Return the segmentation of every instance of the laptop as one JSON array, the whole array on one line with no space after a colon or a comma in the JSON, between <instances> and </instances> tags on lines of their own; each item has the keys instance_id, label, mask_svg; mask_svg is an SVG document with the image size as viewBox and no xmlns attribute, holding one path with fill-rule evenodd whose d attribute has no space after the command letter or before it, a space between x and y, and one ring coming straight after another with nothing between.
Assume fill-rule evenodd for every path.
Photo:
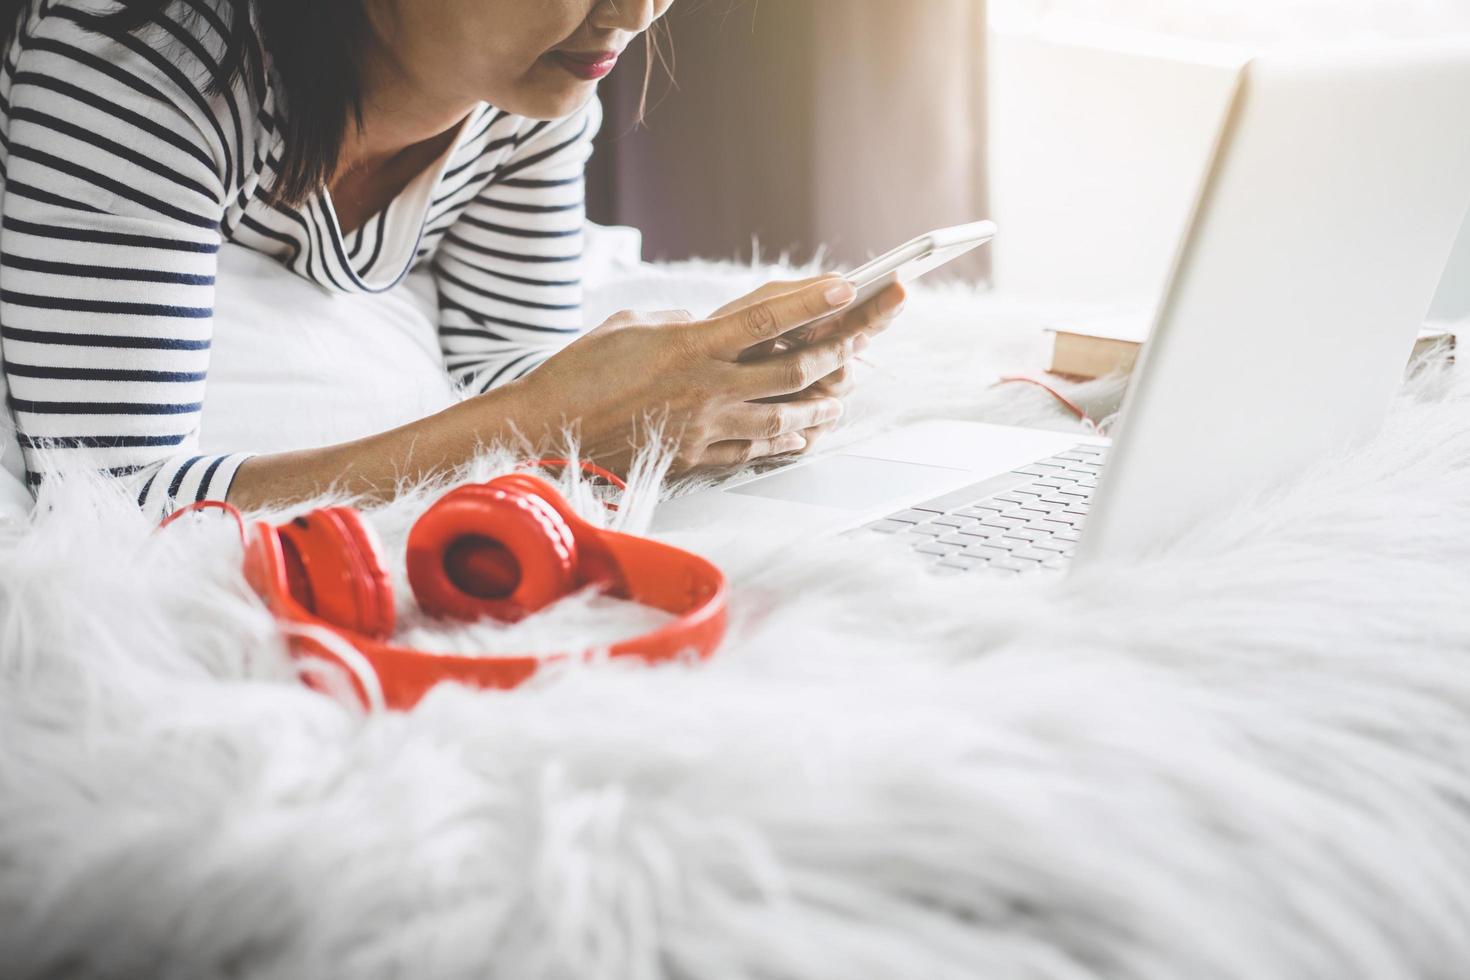
<instances>
[{"instance_id":1,"label":"laptop","mask_svg":"<svg viewBox=\"0 0 1470 980\"><path fill-rule=\"evenodd\" d=\"M946 572L1015 576L1093 560L1143 557L1243 498L1289 478L1329 451L1370 435L1385 418L1470 202L1470 42L1428 42L1266 56L1244 66L1151 331L1131 380L1114 441L957 420L934 420L902 428L744 480L667 502L655 520L655 530L784 522L812 531L888 535Z\"/></svg>"}]
</instances>

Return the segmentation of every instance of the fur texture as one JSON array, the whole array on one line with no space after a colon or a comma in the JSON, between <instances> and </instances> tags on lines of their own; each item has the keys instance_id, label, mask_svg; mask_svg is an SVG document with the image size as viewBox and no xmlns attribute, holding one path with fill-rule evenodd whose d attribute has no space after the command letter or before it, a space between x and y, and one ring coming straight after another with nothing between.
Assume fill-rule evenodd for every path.
<instances>
[{"instance_id":1,"label":"fur texture","mask_svg":"<svg viewBox=\"0 0 1470 980\"><path fill-rule=\"evenodd\" d=\"M833 540L784 559L775 536L712 529L693 538L736 577L735 623L728 646L711 663L652 669L609 663L558 667L510 694L438 689L412 714L365 717L296 685L272 623L240 581L232 529L207 521L155 535L124 501L86 483L68 483L0 543L0 959L7 977L829 978L1454 978L1470 961L1470 389L1461 371L1424 376L1401 398L1381 436L1197 530L1154 561L1059 579L997 583L892 574L895 558L878 544ZM1041 313L956 289L916 296L907 322L871 351L875 367L844 438L905 416L944 415L1068 425L1041 393L988 386L998 373L1039 363ZM760 273L688 269L650 273L627 288L647 306L716 306ZM586 626L587 599L511 629L437 638L524 649L566 645ZM372 515L392 555L425 502L428 488ZM634 529L647 521L652 473L620 520ZM1079 393L1105 415L1118 387L1107 381ZM509 457L484 459L471 478L501 470Z\"/></svg>"}]
</instances>

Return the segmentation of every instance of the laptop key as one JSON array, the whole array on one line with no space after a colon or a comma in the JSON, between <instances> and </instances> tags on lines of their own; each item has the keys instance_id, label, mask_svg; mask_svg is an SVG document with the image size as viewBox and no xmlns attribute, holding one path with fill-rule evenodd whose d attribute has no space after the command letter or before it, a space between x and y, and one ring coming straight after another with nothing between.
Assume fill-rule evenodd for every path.
<instances>
[{"instance_id":1,"label":"laptop key","mask_svg":"<svg viewBox=\"0 0 1470 980\"><path fill-rule=\"evenodd\" d=\"M888 516L886 520L902 522L912 525L921 524L933 518L935 514L931 512L914 509L908 509Z\"/></svg>"},{"instance_id":2,"label":"laptop key","mask_svg":"<svg viewBox=\"0 0 1470 980\"><path fill-rule=\"evenodd\" d=\"M957 545L961 547L965 547L978 539L959 532L944 535L936 540L941 544Z\"/></svg>"},{"instance_id":3,"label":"laptop key","mask_svg":"<svg viewBox=\"0 0 1470 980\"><path fill-rule=\"evenodd\" d=\"M1032 528L1023 527L1009 531L1006 536L1015 539L1026 541L1035 541L1044 540L1052 536L1051 532L1032 529Z\"/></svg>"},{"instance_id":4,"label":"laptop key","mask_svg":"<svg viewBox=\"0 0 1470 980\"><path fill-rule=\"evenodd\" d=\"M1037 548L1025 548L1015 550L1009 553L1011 557L1017 559L1021 559L1044 563L1057 557L1057 553Z\"/></svg>"},{"instance_id":5,"label":"laptop key","mask_svg":"<svg viewBox=\"0 0 1470 980\"><path fill-rule=\"evenodd\" d=\"M950 514L934 518L931 523L942 526L957 528L965 527L979 523L980 518L962 516L954 514Z\"/></svg>"},{"instance_id":6,"label":"laptop key","mask_svg":"<svg viewBox=\"0 0 1470 980\"><path fill-rule=\"evenodd\" d=\"M1075 530L1071 530L1058 533L1052 536L1056 540L1067 543L1074 543L1080 541L1080 534Z\"/></svg>"},{"instance_id":7,"label":"laptop key","mask_svg":"<svg viewBox=\"0 0 1470 980\"><path fill-rule=\"evenodd\" d=\"M865 525L869 529L880 533L891 534L902 533L912 530L913 525L893 520L881 520Z\"/></svg>"},{"instance_id":8,"label":"laptop key","mask_svg":"<svg viewBox=\"0 0 1470 980\"><path fill-rule=\"evenodd\" d=\"M1052 461L1042 461L1017 469L1013 472L1034 477L1044 477L1065 467L1065 461L1060 462Z\"/></svg>"},{"instance_id":9,"label":"laptop key","mask_svg":"<svg viewBox=\"0 0 1470 980\"><path fill-rule=\"evenodd\" d=\"M930 524L925 524L911 527L909 534L920 537L936 538L948 533L953 529L950 528L937 526Z\"/></svg>"},{"instance_id":10,"label":"laptop key","mask_svg":"<svg viewBox=\"0 0 1470 980\"><path fill-rule=\"evenodd\" d=\"M1069 531L1073 529L1071 525L1063 522L1046 519L1037 521L1028 524L1028 528L1050 534Z\"/></svg>"},{"instance_id":11,"label":"laptop key","mask_svg":"<svg viewBox=\"0 0 1470 980\"><path fill-rule=\"evenodd\" d=\"M938 563L941 567L953 568L968 571L983 567L989 563L983 558L970 556L966 554L959 554L946 557Z\"/></svg>"},{"instance_id":12,"label":"laptop key","mask_svg":"<svg viewBox=\"0 0 1470 980\"><path fill-rule=\"evenodd\" d=\"M1055 558L1058 555L1063 554L1071 550L1071 544L1066 542L1060 542L1053 538L1047 540L1034 542L1031 547L1036 550L1047 552L1049 557Z\"/></svg>"},{"instance_id":13,"label":"laptop key","mask_svg":"<svg viewBox=\"0 0 1470 980\"><path fill-rule=\"evenodd\" d=\"M948 513L1029 482L1028 476L1011 473L1005 473L981 482L969 485L920 504L915 505L915 509L930 511L937 513Z\"/></svg>"},{"instance_id":14,"label":"laptop key","mask_svg":"<svg viewBox=\"0 0 1470 980\"><path fill-rule=\"evenodd\" d=\"M947 556L961 552L963 549L957 545L944 544L936 540L931 542L923 543L918 545L915 550L921 553L942 556Z\"/></svg>"},{"instance_id":15,"label":"laptop key","mask_svg":"<svg viewBox=\"0 0 1470 980\"><path fill-rule=\"evenodd\" d=\"M1010 550L992 546L988 544L983 543L979 544L972 544L965 549L964 554L988 560L1010 557Z\"/></svg>"},{"instance_id":16,"label":"laptop key","mask_svg":"<svg viewBox=\"0 0 1470 980\"><path fill-rule=\"evenodd\" d=\"M1007 557L1003 559L996 559L989 562L989 567L1015 572L1029 571L1040 567L1040 563Z\"/></svg>"},{"instance_id":17,"label":"laptop key","mask_svg":"<svg viewBox=\"0 0 1470 980\"><path fill-rule=\"evenodd\" d=\"M1026 522L1024 519L1002 516L995 516L983 520L978 523L982 526L1007 529L1024 526Z\"/></svg>"},{"instance_id":18,"label":"laptop key","mask_svg":"<svg viewBox=\"0 0 1470 980\"><path fill-rule=\"evenodd\" d=\"M1001 533L1004 529L990 525L984 522L1000 518L1000 516L992 512L984 518L954 529L964 534L986 536Z\"/></svg>"}]
</instances>

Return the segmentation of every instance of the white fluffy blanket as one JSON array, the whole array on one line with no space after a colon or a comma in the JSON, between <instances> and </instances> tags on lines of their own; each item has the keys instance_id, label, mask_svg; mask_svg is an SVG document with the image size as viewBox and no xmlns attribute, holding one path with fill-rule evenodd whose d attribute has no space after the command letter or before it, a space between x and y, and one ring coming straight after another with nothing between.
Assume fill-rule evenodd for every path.
<instances>
[{"instance_id":1,"label":"white fluffy blanket","mask_svg":"<svg viewBox=\"0 0 1470 980\"><path fill-rule=\"evenodd\" d=\"M819 978L1372 978L1464 976L1470 956L1470 387L1461 370L1425 379L1401 400L1380 438L1198 530L1157 560L1055 580L1000 583L897 575L891 559L857 542L832 541L795 554L753 529L709 529L698 541L735 575L737 616L728 645L712 663L654 670L608 663L561 668L510 694L439 689L413 714L364 717L295 685L272 623L241 585L230 532L211 524L156 536L119 501L76 484L0 544L0 968L6 977ZM1040 393L987 387L999 372L1039 365L1041 312L954 290L918 296L907 323L871 353L879 363L853 415L853 431L929 414L1067 424ZM580 599L512 631L484 630L439 641L524 649L633 625L634 612ZM755 274L689 269L649 273L625 288L645 306L714 306ZM374 515L394 553L423 500L409 499ZM1083 391L1105 412L1115 385ZM647 521L648 493L626 520Z\"/></svg>"}]
</instances>

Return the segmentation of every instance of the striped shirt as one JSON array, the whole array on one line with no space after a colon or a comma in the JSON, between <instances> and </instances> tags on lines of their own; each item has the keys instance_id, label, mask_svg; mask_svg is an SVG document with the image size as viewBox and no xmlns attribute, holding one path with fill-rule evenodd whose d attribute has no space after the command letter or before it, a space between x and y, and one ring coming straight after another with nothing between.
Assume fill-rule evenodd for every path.
<instances>
[{"instance_id":1,"label":"striped shirt","mask_svg":"<svg viewBox=\"0 0 1470 980\"><path fill-rule=\"evenodd\" d=\"M215 0L182 0L139 34L99 33L98 16L115 8L109 0L33 0L0 66L0 343L12 412L33 489L59 468L86 465L122 480L144 510L159 515L190 501L224 498L246 451L211 457L196 452L209 359L217 256L226 240L268 254L295 273L335 293L377 293L393 288L420 262L430 262L439 290L439 337L447 371L472 392L484 391L530 372L581 329L580 262L584 219L583 176L601 110L595 100L577 114L555 122L532 121L481 104L464 122L451 149L358 231L343 235L325 189L299 208L267 201L282 155L283 96L269 72L265 91L252 98L242 82L229 92L210 94L209 75L222 54L227 10Z\"/></svg>"}]
</instances>

